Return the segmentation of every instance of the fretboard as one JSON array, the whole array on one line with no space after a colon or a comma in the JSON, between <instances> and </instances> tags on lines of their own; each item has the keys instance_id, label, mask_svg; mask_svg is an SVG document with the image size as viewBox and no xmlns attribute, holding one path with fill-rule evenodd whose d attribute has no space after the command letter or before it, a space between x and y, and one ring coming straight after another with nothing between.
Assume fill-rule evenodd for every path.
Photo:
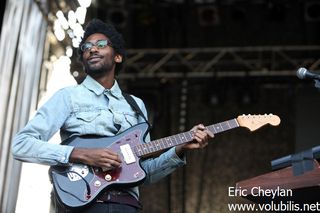
<instances>
[{"instance_id":1,"label":"fretboard","mask_svg":"<svg viewBox=\"0 0 320 213\"><path fill-rule=\"evenodd\" d=\"M192 131L188 131L186 132L185 132L170 136L152 141L146 143L140 144L134 147L134 150L137 155L137 156L142 157L147 156L160 151L182 144L190 142L193 140L193 136L194 132ZM236 119L232 119L227 121L226 121L207 126L205 128L209 131L215 134L239 127L239 125Z\"/></svg>"}]
</instances>

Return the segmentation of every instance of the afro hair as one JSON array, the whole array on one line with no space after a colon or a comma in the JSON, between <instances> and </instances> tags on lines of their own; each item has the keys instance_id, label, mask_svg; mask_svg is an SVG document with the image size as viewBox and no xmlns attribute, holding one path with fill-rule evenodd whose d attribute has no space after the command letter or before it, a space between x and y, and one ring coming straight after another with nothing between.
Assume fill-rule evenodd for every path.
<instances>
[{"instance_id":1,"label":"afro hair","mask_svg":"<svg viewBox=\"0 0 320 213\"><path fill-rule=\"evenodd\" d=\"M125 42L121 34L116 30L114 26L108 23L105 23L99 19L92 19L86 26L83 38L79 45L79 47L83 44L89 36L96 33L100 33L103 34L108 37L112 44L112 46L117 54L120 54L122 57L122 61L121 63L117 63L115 71L116 76L122 68L122 66L126 58ZM83 51L79 48L78 49L79 60L82 62L83 60Z\"/></svg>"}]
</instances>

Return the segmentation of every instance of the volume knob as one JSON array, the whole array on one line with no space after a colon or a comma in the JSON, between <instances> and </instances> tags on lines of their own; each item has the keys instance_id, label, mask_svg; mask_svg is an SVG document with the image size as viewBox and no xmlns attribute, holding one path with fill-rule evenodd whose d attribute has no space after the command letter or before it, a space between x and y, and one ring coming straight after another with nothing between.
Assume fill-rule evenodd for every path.
<instances>
[{"instance_id":1,"label":"volume knob","mask_svg":"<svg viewBox=\"0 0 320 213\"><path fill-rule=\"evenodd\" d=\"M106 174L108 175L105 175L105 180L107 181L111 181L112 180L112 176L110 174Z\"/></svg>"}]
</instances>

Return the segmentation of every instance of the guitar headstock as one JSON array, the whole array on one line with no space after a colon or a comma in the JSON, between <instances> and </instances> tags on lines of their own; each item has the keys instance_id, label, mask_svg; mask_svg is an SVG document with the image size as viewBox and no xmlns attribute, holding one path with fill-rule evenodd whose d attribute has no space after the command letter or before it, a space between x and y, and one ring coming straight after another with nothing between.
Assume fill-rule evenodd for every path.
<instances>
[{"instance_id":1,"label":"guitar headstock","mask_svg":"<svg viewBox=\"0 0 320 213\"><path fill-rule=\"evenodd\" d=\"M276 126L280 124L280 118L276 115L271 114L257 115L252 115L248 114L250 115L242 115L237 117L237 120L239 124L239 126L248 128L250 131L254 131L267 124L269 124L273 126Z\"/></svg>"}]
</instances>

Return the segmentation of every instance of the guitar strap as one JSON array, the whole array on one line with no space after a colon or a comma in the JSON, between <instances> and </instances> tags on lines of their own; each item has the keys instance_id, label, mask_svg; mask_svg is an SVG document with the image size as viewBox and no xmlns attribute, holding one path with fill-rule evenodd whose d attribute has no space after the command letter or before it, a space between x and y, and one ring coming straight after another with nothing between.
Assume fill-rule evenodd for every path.
<instances>
[{"instance_id":1,"label":"guitar strap","mask_svg":"<svg viewBox=\"0 0 320 213\"><path fill-rule=\"evenodd\" d=\"M149 127L150 130L152 126L151 125L148 121L147 119L138 105L132 96L124 92L122 92L123 97L125 98L128 103L136 113L142 117L148 125Z\"/></svg>"}]
</instances>

